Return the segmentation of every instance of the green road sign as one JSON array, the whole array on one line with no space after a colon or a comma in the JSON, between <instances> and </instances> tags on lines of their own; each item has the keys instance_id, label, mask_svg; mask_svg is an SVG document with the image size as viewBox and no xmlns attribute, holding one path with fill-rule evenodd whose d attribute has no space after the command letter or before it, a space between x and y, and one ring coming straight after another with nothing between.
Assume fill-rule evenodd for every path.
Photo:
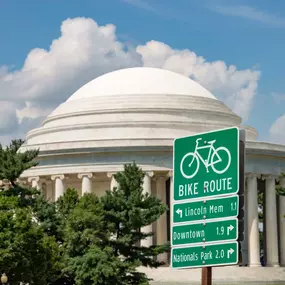
<instances>
[{"instance_id":1,"label":"green road sign","mask_svg":"<svg viewBox=\"0 0 285 285\"><path fill-rule=\"evenodd\" d=\"M197 243L208 242L226 241L233 240L237 240L238 236L238 220L237 218L229 220L222 220L207 222L198 223L183 225L174 225L172 229L172 245L180 245Z\"/></svg>"},{"instance_id":2,"label":"green road sign","mask_svg":"<svg viewBox=\"0 0 285 285\"><path fill-rule=\"evenodd\" d=\"M215 131L182 138L175 139L174 144L174 200L180 200L230 194L234 194L238 192L239 188L239 129L236 127Z\"/></svg>"},{"instance_id":3,"label":"green road sign","mask_svg":"<svg viewBox=\"0 0 285 285\"><path fill-rule=\"evenodd\" d=\"M224 218L237 217L239 209L239 199L238 195L233 195L235 196L216 198L206 200L176 204L173 205L173 223L189 222L201 220L206 219L217 219Z\"/></svg>"},{"instance_id":4,"label":"green road sign","mask_svg":"<svg viewBox=\"0 0 285 285\"><path fill-rule=\"evenodd\" d=\"M210 266L218 266L236 264L238 263L238 242L230 242L232 243L215 244L203 246L203 245L189 247L179 248L173 248L171 252L171 264L173 268L188 268Z\"/></svg>"}]
</instances>

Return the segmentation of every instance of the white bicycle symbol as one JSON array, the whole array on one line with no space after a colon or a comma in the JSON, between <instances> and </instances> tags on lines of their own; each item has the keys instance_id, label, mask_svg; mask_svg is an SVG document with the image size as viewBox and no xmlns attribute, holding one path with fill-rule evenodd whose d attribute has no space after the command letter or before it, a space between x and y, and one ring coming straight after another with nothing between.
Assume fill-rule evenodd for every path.
<instances>
[{"instance_id":1,"label":"white bicycle symbol","mask_svg":"<svg viewBox=\"0 0 285 285\"><path fill-rule=\"evenodd\" d=\"M218 174L222 174L223 173L229 168L231 161L231 156L229 150L225 147L218 147L217 149L212 145L217 141L215 140L207 142L207 145L202 146L198 146L199 142L203 138L198 138L196 141L196 146L194 152L190 152L185 154L181 161L180 165L180 169L181 173L185 178L189 179L194 177L197 173L199 169L200 165L200 161L203 163L206 168L208 174L209 170L210 166L214 172ZM186 166L190 169L194 161L196 161L196 168L194 168L194 172L192 171L193 173L189 175L185 174L184 170L183 169L184 162L188 157L192 157L192 161ZM227 161L228 161L226 165L223 169L219 170L216 168L216 164L221 163L219 162L224 162L219 154L220 153L225 152L227 156ZM207 149L208 148L210 149L206 160L204 160L198 151L199 150L203 149Z\"/></svg>"}]
</instances>

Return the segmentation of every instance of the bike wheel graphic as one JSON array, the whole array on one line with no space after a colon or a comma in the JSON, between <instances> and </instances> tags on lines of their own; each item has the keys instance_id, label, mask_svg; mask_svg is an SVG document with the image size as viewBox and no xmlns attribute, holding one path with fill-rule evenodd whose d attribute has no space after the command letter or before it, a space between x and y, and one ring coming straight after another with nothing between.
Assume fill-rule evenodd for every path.
<instances>
[{"instance_id":1,"label":"bike wheel graphic","mask_svg":"<svg viewBox=\"0 0 285 285\"><path fill-rule=\"evenodd\" d=\"M218 174L222 174L229 168L231 161L231 157L230 153L228 149L224 147L220 147L216 149L211 158L211 165L214 172ZM223 159L219 162L215 163L216 160L219 160L219 157L217 157L217 155L219 156ZM216 167L220 166L222 166L220 165L224 165L225 166L220 169Z\"/></svg>"},{"instance_id":2,"label":"bike wheel graphic","mask_svg":"<svg viewBox=\"0 0 285 285\"><path fill-rule=\"evenodd\" d=\"M200 163L199 159L198 158L195 153L191 152L186 154L185 154L181 161L180 166L180 171L183 177L187 179L193 178L197 173L199 169ZM192 162L192 164L191 165L196 162L196 166L192 167L188 165ZM185 173L185 168L189 170L191 170L187 173Z\"/></svg>"}]
</instances>

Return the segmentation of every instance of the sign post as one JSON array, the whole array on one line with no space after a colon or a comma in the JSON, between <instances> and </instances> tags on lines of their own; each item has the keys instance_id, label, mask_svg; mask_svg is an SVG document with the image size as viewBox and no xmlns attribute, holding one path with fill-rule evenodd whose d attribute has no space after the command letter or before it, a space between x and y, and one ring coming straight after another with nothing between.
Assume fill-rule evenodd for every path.
<instances>
[{"instance_id":1,"label":"sign post","mask_svg":"<svg viewBox=\"0 0 285 285\"><path fill-rule=\"evenodd\" d=\"M237 241L239 236L239 225L237 217L239 217L239 200L240 178L239 129L235 127L175 139L173 165L174 175L172 204L171 255L171 266L178 269L202 267L202 285L212 285L212 266L221 266L237 264L239 257L239 246Z\"/></svg>"}]
</instances>

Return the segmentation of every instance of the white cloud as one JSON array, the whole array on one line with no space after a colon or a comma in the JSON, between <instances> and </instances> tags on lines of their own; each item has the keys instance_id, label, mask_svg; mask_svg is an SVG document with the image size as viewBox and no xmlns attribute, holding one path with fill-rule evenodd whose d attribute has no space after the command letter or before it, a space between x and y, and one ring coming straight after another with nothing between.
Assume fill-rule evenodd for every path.
<instances>
[{"instance_id":1,"label":"white cloud","mask_svg":"<svg viewBox=\"0 0 285 285\"><path fill-rule=\"evenodd\" d=\"M0 130L11 133L2 139L7 140L8 136L13 137L24 134L29 128L38 125L40 120L59 104L65 100L82 85L94 78L104 73L121 68L136 66L151 66L163 68L178 72L195 79L211 91L220 99L245 119L248 117L256 91L258 81L260 76L259 72L253 69L239 70L234 66L227 66L225 62L221 61L208 62L202 57L189 50L176 50L161 42L153 41L136 47L128 46L118 40L116 34L116 27L111 24L104 26L99 26L93 19L79 18L65 20L61 26L61 37L52 41L48 50L37 48L31 50L26 58L22 69L10 73L6 67L0 68L0 100L5 104L2 113L3 120L0 124Z\"/></svg>"},{"instance_id":2,"label":"white cloud","mask_svg":"<svg viewBox=\"0 0 285 285\"><path fill-rule=\"evenodd\" d=\"M137 47L137 51L142 55L144 65L147 66L158 67L168 69L185 75L195 80L208 89L213 92L213 94L227 105L235 112L241 116L245 120L247 119L252 106L254 96L255 96L260 73L254 69L239 70L233 65L228 66L222 61L207 62L203 57L197 55L193 52L189 50L176 50L163 43L154 41L150 41L146 45Z\"/></svg>"},{"instance_id":3,"label":"white cloud","mask_svg":"<svg viewBox=\"0 0 285 285\"><path fill-rule=\"evenodd\" d=\"M285 19L268 13L257 9L256 8L244 5L245 6L217 6L213 7L213 10L219 13L224 15L233 16L250 19L251 20L260 22L271 25L277 27L285 27Z\"/></svg>"}]
</instances>

